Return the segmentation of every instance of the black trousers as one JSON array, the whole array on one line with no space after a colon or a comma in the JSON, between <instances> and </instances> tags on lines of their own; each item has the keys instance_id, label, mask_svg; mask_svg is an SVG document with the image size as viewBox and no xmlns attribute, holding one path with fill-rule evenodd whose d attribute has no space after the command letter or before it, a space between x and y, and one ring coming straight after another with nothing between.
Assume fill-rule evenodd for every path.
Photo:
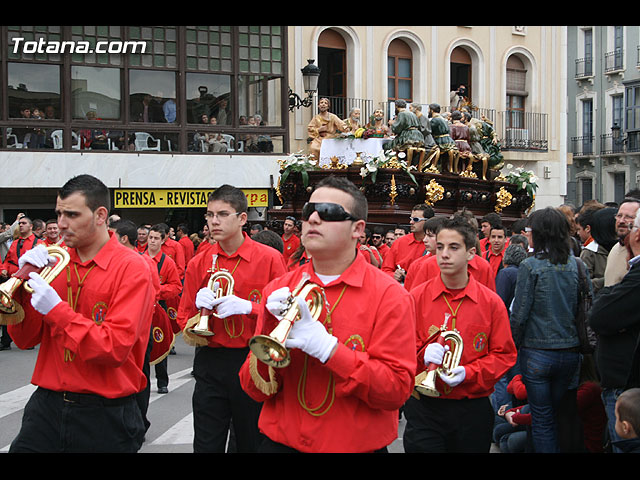
<instances>
[{"instance_id":1,"label":"black trousers","mask_svg":"<svg viewBox=\"0 0 640 480\"><path fill-rule=\"evenodd\" d=\"M143 365L142 370L146 378L146 387L141 391L136 394L136 401L140 409L145 429L145 433L150 428L150 422L147 416L150 399L150 366L149 362L153 344L152 334L150 333L149 341L148 343Z\"/></svg>"},{"instance_id":2,"label":"black trousers","mask_svg":"<svg viewBox=\"0 0 640 480\"><path fill-rule=\"evenodd\" d=\"M168 357L165 357L162 361L157 363L154 365L157 384L158 388L164 387L168 387L169 382L168 371Z\"/></svg>"},{"instance_id":3,"label":"black trousers","mask_svg":"<svg viewBox=\"0 0 640 480\"><path fill-rule=\"evenodd\" d=\"M234 430L237 453L255 453L263 438L257 427L261 404L251 399L241 388L238 373L247 356L249 349L197 347L195 355L193 372L196 381L192 401L194 424L194 453L224 453L231 422Z\"/></svg>"},{"instance_id":4,"label":"black trousers","mask_svg":"<svg viewBox=\"0 0 640 480\"><path fill-rule=\"evenodd\" d=\"M31 397L25 406L21 429L11 445L9 453L136 453L141 446L144 433L144 427L141 414L134 395L120 399L112 400L93 395L69 394L38 388Z\"/></svg>"},{"instance_id":5,"label":"black trousers","mask_svg":"<svg viewBox=\"0 0 640 480\"><path fill-rule=\"evenodd\" d=\"M407 421L403 437L404 449L406 453L489 453L491 447L494 418L494 412L488 397L458 400L435 398L421 396L419 400L412 397L405 403L404 414Z\"/></svg>"}]
</instances>

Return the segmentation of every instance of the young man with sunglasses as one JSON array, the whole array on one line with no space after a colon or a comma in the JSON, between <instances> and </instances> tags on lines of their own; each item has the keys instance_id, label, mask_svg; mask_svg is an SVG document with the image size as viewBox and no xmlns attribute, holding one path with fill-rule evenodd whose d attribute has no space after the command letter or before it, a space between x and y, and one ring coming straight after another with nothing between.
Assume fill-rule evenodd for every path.
<instances>
[{"instance_id":1,"label":"young man with sunglasses","mask_svg":"<svg viewBox=\"0 0 640 480\"><path fill-rule=\"evenodd\" d=\"M425 204L414 205L409 219L410 225L410 233L396 239L384 259L382 266L382 271L390 275L398 282L403 282L407 272L412 262L423 255L425 248L423 241L425 233L424 232L423 222L428 219L434 216L434 212L432 208Z\"/></svg>"},{"instance_id":2,"label":"young man with sunglasses","mask_svg":"<svg viewBox=\"0 0 640 480\"><path fill-rule=\"evenodd\" d=\"M257 425L260 405L244 393L238 381L238 371L248 353L248 342L254 331L258 312L263 302L261 292L265 285L287 271L282 254L275 249L252 240L243 230L247 220L247 199L243 191L230 185L222 185L209 195L205 216L210 234L216 242L193 258L187 268L177 319L186 340L197 340L202 345L196 348L193 371L196 383L193 395L194 434L194 452L211 452L224 453L231 420L233 424L238 454L255 452L261 440ZM207 286L212 273L225 270L233 276L233 289L220 296ZM199 336L188 332L188 328L198 323L202 308L215 311L209 318L208 327L213 336ZM218 286L224 287L222 279Z\"/></svg>"},{"instance_id":3,"label":"young man with sunglasses","mask_svg":"<svg viewBox=\"0 0 640 480\"><path fill-rule=\"evenodd\" d=\"M240 372L241 383L246 392L263 405L259 425L266 437L261 452L312 452L319 453L384 451L398 436L399 409L410 394L414 384L415 354L414 308L409 294L392 278L371 265L356 248L367 217L367 201L359 189L346 179L329 176L319 182L302 212L302 241L311 256L311 261L267 285L263 293L267 300L258 320L256 335L269 335L279 323L289 308L299 308L301 318L295 321L285 341L291 361L284 369L265 364L251 352ZM321 310L317 318L311 314L306 298L290 297L304 279L322 288Z\"/></svg>"}]
</instances>

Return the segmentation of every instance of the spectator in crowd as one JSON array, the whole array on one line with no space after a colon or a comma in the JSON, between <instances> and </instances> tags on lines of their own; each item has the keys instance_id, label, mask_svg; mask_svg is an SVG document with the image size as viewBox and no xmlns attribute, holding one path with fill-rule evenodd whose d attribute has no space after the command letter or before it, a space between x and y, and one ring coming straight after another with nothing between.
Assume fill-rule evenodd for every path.
<instances>
[{"instance_id":1,"label":"spectator in crowd","mask_svg":"<svg viewBox=\"0 0 640 480\"><path fill-rule=\"evenodd\" d=\"M626 237L630 230L629 225L632 225L640 205L640 191L636 190L627 193L624 199L620 204L616 216L616 231L619 241L611 249L607 258L607 264L605 270L604 285L609 286L620 282L622 278L627 272L629 267L628 262L629 258L628 249L625 244Z\"/></svg>"},{"instance_id":2,"label":"spectator in crowd","mask_svg":"<svg viewBox=\"0 0 640 480\"><path fill-rule=\"evenodd\" d=\"M608 255L611 249L617 241L615 222L616 209L612 208L605 208L597 210L591 211L579 216L578 221L582 227L588 229L590 234L591 240L582 250L579 255L580 259L584 262L587 267L591 280L595 295L604 285L604 275L606 267Z\"/></svg>"}]
</instances>

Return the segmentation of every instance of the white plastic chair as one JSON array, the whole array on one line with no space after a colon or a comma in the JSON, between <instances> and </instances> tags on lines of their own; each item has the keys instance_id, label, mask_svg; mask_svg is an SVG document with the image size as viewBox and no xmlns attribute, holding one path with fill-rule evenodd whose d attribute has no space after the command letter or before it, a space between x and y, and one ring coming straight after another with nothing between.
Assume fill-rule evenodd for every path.
<instances>
[{"instance_id":1,"label":"white plastic chair","mask_svg":"<svg viewBox=\"0 0 640 480\"><path fill-rule=\"evenodd\" d=\"M236 151L235 148L235 139L232 135L226 134L221 134L227 144L227 150L230 151Z\"/></svg>"},{"instance_id":2,"label":"white plastic chair","mask_svg":"<svg viewBox=\"0 0 640 480\"><path fill-rule=\"evenodd\" d=\"M7 135L6 133L7 139L7 147L14 148L23 148L23 144L19 142L16 135L12 133L12 128L7 128ZM9 139L13 139L13 143L9 143Z\"/></svg>"},{"instance_id":3,"label":"white plastic chair","mask_svg":"<svg viewBox=\"0 0 640 480\"><path fill-rule=\"evenodd\" d=\"M160 140L156 139L148 133L144 132L135 132L135 151L146 151L150 150L159 151L161 150L161 144ZM148 139L155 143L154 147L149 146Z\"/></svg>"},{"instance_id":4,"label":"white plastic chair","mask_svg":"<svg viewBox=\"0 0 640 480\"><path fill-rule=\"evenodd\" d=\"M55 130L51 132L51 136L54 150L55 149L62 149L63 147L63 134L62 130Z\"/></svg>"}]
</instances>

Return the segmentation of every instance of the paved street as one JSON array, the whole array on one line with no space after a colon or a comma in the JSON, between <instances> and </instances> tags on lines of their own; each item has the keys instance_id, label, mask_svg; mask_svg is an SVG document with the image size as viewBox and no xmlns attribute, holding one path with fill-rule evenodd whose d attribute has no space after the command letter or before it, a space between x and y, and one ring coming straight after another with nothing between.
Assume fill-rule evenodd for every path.
<instances>
[{"instance_id":1,"label":"paved street","mask_svg":"<svg viewBox=\"0 0 640 480\"><path fill-rule=\"evenodd\" d=\"M169 394L160 395L156 391L155 379L153 380L149 411L151 426L147 434L146 441L140 451L142 453L192 453L193 433L191 399L195 381L191 374L193 358L193 348L185 344L180 336L176 343L176 355L169 356L169 371L170 375ZM2 371L2 382L0 382L0 452L7 452L11 442L19 430L24 406L35 387L29 383L37 355L37 349L23 351L13 345L11 351L0 351L0 371ZM403 452L401 439L397 439L388 449L394 453ZM404 419L400 424L400 433L404 426ZM156 374L152 366L152 378Z\"/></svg>"}]
</instances>

